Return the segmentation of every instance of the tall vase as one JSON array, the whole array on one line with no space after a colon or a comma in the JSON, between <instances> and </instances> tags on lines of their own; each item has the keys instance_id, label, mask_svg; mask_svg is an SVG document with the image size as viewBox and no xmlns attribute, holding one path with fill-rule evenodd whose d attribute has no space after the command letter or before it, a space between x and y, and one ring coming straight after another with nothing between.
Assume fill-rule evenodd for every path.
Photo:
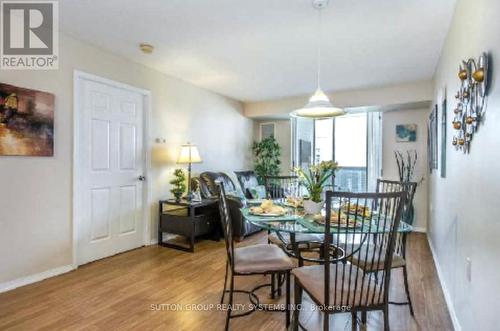
<instances>
[{"instance_id":1,"label":"tall vase","mask_svg":"<svg viewBox=\"0 0 500 331\"><path fill-rule=\"evenodd\" d=\"M312 214L310 215L319 214L323 208L324 202L315 202L311 200L304 200L303 205L304 203L304 210L306 214Z\"/></svg>"},{"instance_id":2,"label":"tall vase","mask_svg":"<svg viewBox=\"0 0 500 331\"><path fill-rule=\"evenodd\" d=\"M413 200L409 206L407 211L405 220L404 220L407 224L412 225L414 221L414 209Z\"/></svg>"}]
</instances>

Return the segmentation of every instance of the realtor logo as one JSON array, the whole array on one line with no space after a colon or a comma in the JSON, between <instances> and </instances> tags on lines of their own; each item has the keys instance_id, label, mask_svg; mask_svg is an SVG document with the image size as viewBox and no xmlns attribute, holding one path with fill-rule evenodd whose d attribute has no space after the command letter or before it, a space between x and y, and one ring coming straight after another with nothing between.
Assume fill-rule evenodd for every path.
<instances>
[{"instance_id":1,"label":"realtor logo","mask_svg":"<svg viewBox=\"0 0 500 331\"><path fill-rule=\"evenodd\" d=\"M28 69L43 70L58 69L58 1L0 1L0 5L1 29L0 34L1 40L0 65L0 69Z\"/></svg>"}]
</instances>

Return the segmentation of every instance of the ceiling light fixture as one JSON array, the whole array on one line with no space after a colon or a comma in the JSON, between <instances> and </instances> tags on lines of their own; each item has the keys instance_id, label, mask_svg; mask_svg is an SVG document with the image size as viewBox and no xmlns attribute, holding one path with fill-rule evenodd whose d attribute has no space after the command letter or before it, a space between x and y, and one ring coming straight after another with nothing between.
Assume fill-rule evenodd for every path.
<instances>
[{"instance_id":1,"label":"ceiling light fixture","mask_svg":"<svg viewBox=\"0 0 500 331\"><path fill-rule=\"evenodd\" d=\"M329 0L313 0L312 5L318 12L318 24L319 26L317 48L317 88L315 92L311 97L308 102L303 108L293 111L290 115L293 117L314 118L318 119L325 118L330 118L346 114L344 109L334 106L330 101L327 95L323 91L320 86L321 70L321 54L322 20L321 14L322 10L327 7Z\"/></svg>"}]
</instances>

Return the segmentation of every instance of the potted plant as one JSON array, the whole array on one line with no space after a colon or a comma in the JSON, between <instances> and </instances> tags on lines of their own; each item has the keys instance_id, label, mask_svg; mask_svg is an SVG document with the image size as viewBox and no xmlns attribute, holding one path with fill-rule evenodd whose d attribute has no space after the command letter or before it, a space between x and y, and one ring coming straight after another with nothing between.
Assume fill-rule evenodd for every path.
<instances>
[{"instance_id":1,"label":"potted plant","mask_svg":"<svg viewBox=\"0 0 500 331\"><path fill-rule=\"evenodd\" d=\"M281 148L274 137L275 136L270 136L270 137L263 139L259 142L254 142L252 148L254 156L254 160L255 172L260 183L263 184L264 176L275 176L279 175L280 171L280 166Z\"/></svg>"},{"instance_id":2,"label":"potted plant","mask_svg":"<svg viewBox=\"0 0 500 331\"><path fill-rule=\"evenodd\" d=\"M182 196L186 190L186 177L183 170L181 169L175 169L174 172L174 179L172 179L169 183L174 186L173 187L170 191L174 196L177 202L180 202Z\"/></svg>"},{"instance_id":3,"label":"potted plant","mask_svg":"<svg viewBox=\"0 0 500 331\"><path fill-rule=\"evenodd\" d=\"M333 176L338 164L333 161L323 161L316 165L310 165L306 170L300 167L296 168L295 171L299 177L301 183L307 190L310 198L304 200L304 209L307 214L315 214L320 213L324 203L322 199L323 188L327 184L329 179Z\"/></svg>"}]
</instances>

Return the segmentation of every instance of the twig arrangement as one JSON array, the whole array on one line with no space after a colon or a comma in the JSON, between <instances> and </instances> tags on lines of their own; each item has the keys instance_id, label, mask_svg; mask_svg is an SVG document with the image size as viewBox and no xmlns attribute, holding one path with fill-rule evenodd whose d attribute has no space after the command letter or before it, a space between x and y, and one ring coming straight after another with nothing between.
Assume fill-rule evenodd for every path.
<instances>
[{"instance_id":1,"label":"twig arrangement","mask_svg":"<svg viewBox=\"0 0 500 331\"><path fill-rule=\"evenodd\" d=\"M413 180L416 164L418 157L416 149L411 151L406 151L405 155L399 151L394 151L395 156L398 168L399 177L400 181L405 182L409 182Z\"/></svg>"}]
</instances>

